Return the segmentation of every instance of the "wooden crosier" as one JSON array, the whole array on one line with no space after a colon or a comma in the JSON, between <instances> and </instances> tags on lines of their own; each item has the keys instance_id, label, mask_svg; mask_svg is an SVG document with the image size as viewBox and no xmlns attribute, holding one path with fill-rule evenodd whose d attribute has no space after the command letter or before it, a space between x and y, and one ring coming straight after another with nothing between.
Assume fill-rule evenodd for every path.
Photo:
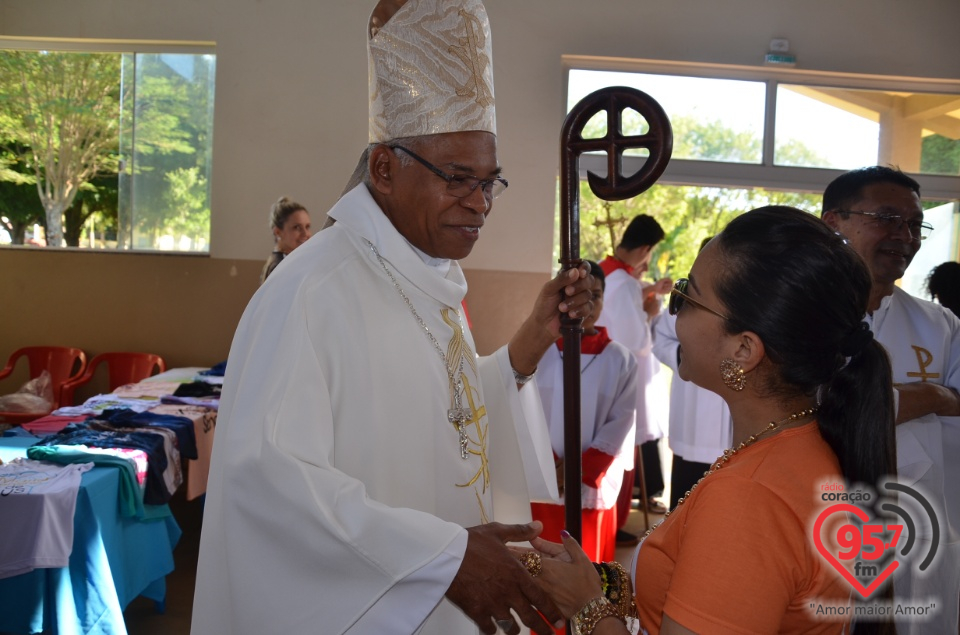
<instances>
[{"instance_id":1,"label":"wooden crosier","mask_svg":"<svg viewBox=\"0 0 960 635\"><path fill-rule=\"evenodd\" d=\"M607 176L603 178L589 171L587 177L592 191L603 200L624 200L638 195L654 184L664 171L672 153L672 130L668 117L660 105L649 95L630 87L608 87L588 95L571 110L564 121L561 134L561 229L560 233L562 270L580 266L579 157L583 152L602 151L607 155ZM571 318L564 316L560 324L563 341L564 440L564 490L566 530L580 543L582 536L581 507L581 439L580 356L582 317ZM648 148L649 156L639 171L629 177L622 174L623 152L635 148ZM622 126L623 112L628 109L638 112L649 123L648 133L641 135L624 135ZM586 139L581 135L586 125L599 112L607 112L607 132L603 137Z\"/></svg>"}]
</instances>

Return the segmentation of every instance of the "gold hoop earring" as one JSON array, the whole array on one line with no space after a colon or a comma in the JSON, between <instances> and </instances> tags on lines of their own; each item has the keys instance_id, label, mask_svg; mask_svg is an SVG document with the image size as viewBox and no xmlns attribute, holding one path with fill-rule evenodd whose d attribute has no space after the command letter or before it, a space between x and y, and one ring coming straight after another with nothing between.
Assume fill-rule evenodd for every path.
<instances>
[{"instance_id":1,"label":"gold hoop earring","mask_svg":"<svg viewBox=\"0 0 960 635\"><path fill-rule=\"evenodd\" d=\"M727 387L738 392L743 390L746 384L745 372L740 364L729 358L724 358L720 364L720 371L722 380Z\"/></svg>"}]
</instances>

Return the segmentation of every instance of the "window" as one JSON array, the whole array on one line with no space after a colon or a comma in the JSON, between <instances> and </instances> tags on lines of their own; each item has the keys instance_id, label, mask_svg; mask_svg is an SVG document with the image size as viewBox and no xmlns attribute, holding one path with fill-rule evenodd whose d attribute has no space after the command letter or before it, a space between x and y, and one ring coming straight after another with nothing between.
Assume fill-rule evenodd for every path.
<instances>
[{"instance_id":1,"label":"window","mask_svg":"<svg viewBox=\"0 0 960 635\"><path fill-rule=\"evenodd\" d=\"M888 90L870 90L781 83L777 87L775 164L848 169L879 163L897 165L907 173L960 176L960 95ZM810 156L791 156L784 150L790 146L810 149Z\"/></svg>"},{"instance_id":2,"label":"window","mask_svg":"<svg viewBox=\"0 0 960 635\"><path fill-rule=\"evenodd\" d=\"M657 219L666 232L665 237L654 249L649 266L648 277L655 280L663 277L680 278L688 274L704 239L714 236L733 218L751 209L766 205L787 205L813 212L819 210L822 198L819 194L775 191L758 188L727 188L671 185L658 183L640 196L624 201L612 202L604 201L595 196L586 181L580 181L581 257L598 261L610 254L630 219L639 214L647 214ZM554 249L554 262L559 262L559 205L556 210Z\"/></svg>"},{"instance_id":3,"label":"window","mask_svg":"<svg viewBox=\"0 0 960 635\"><path fill-rule=\"evenodd\" d=\"M563 58L568 71L567 111L587 95L605 86L634 86L657 100L671 118L675 148L669 165L657 185L634 200L608 203L596 199L584 181L581 187L581 251L584 258L601 258L613 248L613 238L633 215L646 212L658 218L668 234L651 263L651 276L686 274L702 238L720 229L735 215L764 204L785 204L818 213L823 187L843 171L874 164L895 164L921 182L927 219L935 228L902 283L905 289L920 296L922 281L933 264L958 258L958 200L960 196L960 81L865 76L783 69L572 57ZM589 171L605 176L606 157L592 153L580 157L581 180ZM642 166L646 153L624 156L624 173L631 174ZM648 125L637 112L623 124L636 135ZM588 122L584 137L605 135L605 120Z\"/></svg>"},{"instance_id":4,"label":"window","mask_svg":"<svg viewBox=\"0 0 960 635\"><path fill-rule=\"evenodd\" d=\"M607 86L632 86L652 95L669 115L675 132L673 158L686 159L761 164L762 150L761 141L764 121L765 85L761 82L670 75L593 71L574 69L569 74L568 112L585 96ZM638 115L635 130L640 133L646 124ZM732 104L719 112L714 104Z\"/></svg>"},{"instance_id":5,"label":"window","mask_svg":"<svg viewBox=\"0 0 960 635\"><path fill-rule=\"evenodd\" d=\"M0 243L51 245L99 249L198 252L209 252L210 194L215 64L212 47L113 43L57 42L57 51L49 43L0 40L0 231Z\"/></svg>"}]
</instances>

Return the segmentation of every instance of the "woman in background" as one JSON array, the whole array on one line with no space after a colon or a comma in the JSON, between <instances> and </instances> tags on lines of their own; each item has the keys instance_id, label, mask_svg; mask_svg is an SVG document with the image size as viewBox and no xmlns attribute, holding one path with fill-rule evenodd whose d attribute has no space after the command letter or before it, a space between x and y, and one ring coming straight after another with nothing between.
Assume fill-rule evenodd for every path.
<instances>
[{"instance_id":1,"label":"woman in background","mask_svg":"<svg viewBox=\"0 0 960 635\"><path fill-rule=\"evenodd\" d=\"M286 197L282 197L271 207L270 216L270 224L275 240L275 246L262 271L260 280L262 284L282 260L294 250L311 237L311 223L308 211L300 204Z\"/></svg>"},{"instance_id":2,"label":"woman in background","mask_svg":"<svg viewBox=\"0 0 960 635\"><path fill-rule=\"evenodd\" d=\"M960 263L949 261L941 264L934 268L927 277L926 286L931 298L937 301L943 306L949 309L960 318Z\"/></svg>"}]
</instances>

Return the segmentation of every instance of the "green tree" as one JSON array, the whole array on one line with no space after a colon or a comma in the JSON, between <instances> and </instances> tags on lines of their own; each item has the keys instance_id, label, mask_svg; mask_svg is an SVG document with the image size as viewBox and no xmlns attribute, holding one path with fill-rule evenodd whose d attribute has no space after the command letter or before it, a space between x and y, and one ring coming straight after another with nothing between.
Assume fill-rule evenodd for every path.
<instances>
[{"instance_id":1,"label":"green tree","mask_svg":"<svg viewBox=\"0 0 960 635\"><path fill-rule=\"evenodd\" d=\"M28 151L22 158L33 169L37 191L45 213L48 246L60 246L63 238L63 213L73 202L83 184L102 171L116 171L118 141L120 73L120 55L55 52L7 51L0 51L0 136L7 144L12 140Z\"/></svg>"},{"instance_id":2,"label":"green tree","mask_svg":"<svg viewBox=\"0 0 960 635\"><path fill-rule=\"evenodd\" d=\"M927 174L960 175L960 140L948 138L935 133L922 139L921 162L921 172Z\"/></svg>"},{"instance_id":3,"label":"green tree","mask_svg":"<svg viewBox=\"0 0 960 635\"><path fill-rule=\"evenodd\" d=\"M83 185L71 205L64 211L64 239L67 245L73 247L79 247L82 234L89 219L96 214L102 222L115 224L118 211L118 187L117 174L96 177Z\"/></svg>"},{"instance_id":4,"label":"green tree","mask_svg":"<svg viewBox=\"0 0 960 635\"><path fill-rule=\"evenodd\" d=\"M19 245L24 244L26 229L43 218L44 210L37 195L34 178L18 160L10 154L0 155L0 224L11 237L12 244Z\"/></svg>"},{"instance_id":5,"label":"green tree","mask_svg":"<svg viewBox=\"0 0 960 635\"><path fill-rule=\"evenodd\" d=\"M173 234L188 237L192 242L205 241L209 235L210 211L207 205L208 183L200 174L199 167L177 169L167 174L168 189L165 198L166 204L169 211L167 225Z\"/></svg>"},{"instance_id":6,"label":"green tree","mask_svg":"<svg viewBox=\"0 0 960 635\"><path fill-rule=\"evenodd\" d=\"M750 163L757 163L761 161L762 146L760 138L752 131L737 131L724 126L720 120L705 122L690 116L681 116L670 120L674 135L674 147L673 156L680 159L690 159Z\"/></svg>"},{"instance_id":7,"label":"green tree","mask_svg":"<svg viewBox=\"0 0 960 635\"><path fill-rule=\"evenodd\" d=\"M187 236L194 243L205 243L209 235L209 179L210 163L208 138L211 120L211 90L214 61L209 56L145 54L124 56L124 77L136 77L136 97L123 103L123 128L121 133L123 154L131 159L126 167L134 196L121 204L121 239L133 245L151 249L161 235ZM136 126L136 149L128 143L133 137L132 121ZM194 198L203 193L202 206ZM206 232L202 237L196 231Z\"/></svg>"}]
</instances>

